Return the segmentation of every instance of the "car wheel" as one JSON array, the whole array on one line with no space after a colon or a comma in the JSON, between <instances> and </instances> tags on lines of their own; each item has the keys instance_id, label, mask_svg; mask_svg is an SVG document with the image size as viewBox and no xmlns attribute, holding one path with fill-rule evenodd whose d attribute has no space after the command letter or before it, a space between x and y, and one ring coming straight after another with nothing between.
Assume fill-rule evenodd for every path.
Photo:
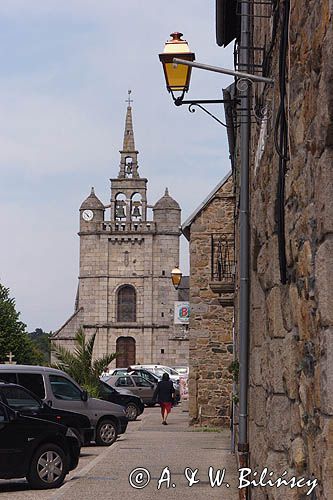
<instances>
[{"instance_id":1,"label":"car wheel","mask_svg":"<svg viewBox=\"0 0 333 500\"><path fill-rule=\"evenodd\" d=\"M49 444L45 444L39 447L34 454L31 460L29 471L27 475L27 479L31 487L35 489L44 489L57 488L62 484L67 473L67 464L65 452L57 445L50 443Z\"/></svg>"},{"instance_id":2,"label":"car wheel","mask_svg":"<svg viewBox=\"0 0 333 500\"><path fill-rule=\"evenodd\" d=\"M129 421L135 421L139 413L139 410L137 406L133 403L130 403L125 407L126 415Z\"/></svg>"},{"instance_id":3,"label":"car wheel","mask_svg":"<svg viewBox=\"0 0 333 500\"><path fill-rule=\"evenodd\" d=\"M110 446L116 441L117 437L117 431L115 423L111 420L107 419L99 423L96 430L96 438L95 440L97 445L104 446Z\"/></svg>"}]
</instances>

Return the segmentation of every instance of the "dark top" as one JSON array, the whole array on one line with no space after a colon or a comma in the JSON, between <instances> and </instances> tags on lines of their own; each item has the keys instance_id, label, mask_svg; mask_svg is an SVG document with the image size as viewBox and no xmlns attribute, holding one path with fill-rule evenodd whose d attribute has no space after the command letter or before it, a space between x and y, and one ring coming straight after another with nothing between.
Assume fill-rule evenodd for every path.
<instances>
[{"instance_id":1,"label":"dark top","mask_svg":"<svg viewBox=\"0 0 333 500\"><path fill-rule=\"evenodd\" d=\"M167 380L163 381L159 381L155 390L153 399L158 401L159 402L173 402L173 395L175 391L174 390L173 384L171 380Z\"/></svg>"}]
</instances>

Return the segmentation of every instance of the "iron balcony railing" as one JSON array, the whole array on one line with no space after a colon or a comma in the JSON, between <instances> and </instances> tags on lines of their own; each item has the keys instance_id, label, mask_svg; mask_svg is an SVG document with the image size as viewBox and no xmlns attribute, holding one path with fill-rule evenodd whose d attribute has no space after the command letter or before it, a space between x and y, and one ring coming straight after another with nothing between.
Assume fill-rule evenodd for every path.
<instances>
[{"instance_id":1,"label":"iron balcony railing","mask_svg":"<svg viewBox=\"0 0 333 500\"><path fill-rule=\"evenodd\" d=\"M221 282L234 284L235 276L234 244L234 233L222 233L218 234L211 234L211 282Z\"/></svg>"}]
</instances>

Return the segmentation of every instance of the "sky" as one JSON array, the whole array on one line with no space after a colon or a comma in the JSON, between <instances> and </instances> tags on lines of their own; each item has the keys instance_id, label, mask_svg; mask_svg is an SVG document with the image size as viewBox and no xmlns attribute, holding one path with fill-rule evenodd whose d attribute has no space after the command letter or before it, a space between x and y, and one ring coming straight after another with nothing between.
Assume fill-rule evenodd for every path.
<instances>
[{"instance_id":1,"label":"sky","mask_svg":"<svg viewBox=\"0 0 333 500\"><path fill-rule=\"evenodd\" d=\"M190 114L186 106L176 107L166 89L162 68L158 56L171 32L181 31L200 63L233 68L233 47L219 48L215 40L215 0L55 0L0 0L0 214L1 239L0 252L0 283L8 287L28 331L38 328L56 331L73 312L78 279L79 251L79 207L94 185L98 197L107 205L110 198L110 178L117 176L125 122L127 91L131 88L134 132L141 176L148 178L148 200L151 205L163 195L166 187L182 207L182 222L186 220L230 169L226 129L200 110ZM233 83L230 77L193 68L190 90L186 98L201 99L222 99L222 89ZM180 266L185 275L189 272L187 242L182 236ZM221 120L224 116L221 104L209 107Z\"/></svg>"}]
</instances>

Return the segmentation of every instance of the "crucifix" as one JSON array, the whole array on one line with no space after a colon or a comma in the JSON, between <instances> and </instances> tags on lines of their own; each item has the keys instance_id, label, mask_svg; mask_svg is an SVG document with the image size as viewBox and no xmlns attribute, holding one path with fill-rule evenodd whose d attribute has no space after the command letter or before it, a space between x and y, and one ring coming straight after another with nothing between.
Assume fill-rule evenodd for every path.
<instances>
[{"instance_id":1,"label":"crucifix","mask_svg":"<svg viewBox=\"0 0 333 500\"><path fill-rule=\"evenodd\" d=\"M132 91L130 90L128 90L128 98L125 102L129 103L128 104L128 106L129 108L131 104L133 101L132 99L131 101L130 95Z\"/></svg>"},{"instance_id":2,"label":"crucifix","mask_svg":"<svg viewBox=\"0 0 333 500\"><path fill-rule=\"evenodd\" d=\"M14 362L13 359L15 357L12 353L11 350L8 355L5 356L9 359L6 363L5 361L5 364L16 364L15 360Z\"/></svg>"}]
</instances>

